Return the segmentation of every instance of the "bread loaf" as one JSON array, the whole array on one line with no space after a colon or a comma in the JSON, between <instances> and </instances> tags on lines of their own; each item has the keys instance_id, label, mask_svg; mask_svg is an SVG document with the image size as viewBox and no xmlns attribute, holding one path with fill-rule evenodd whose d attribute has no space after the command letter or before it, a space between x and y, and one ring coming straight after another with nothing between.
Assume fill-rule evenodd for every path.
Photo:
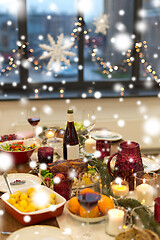
<instances>
[{"instance_id":1,"label":"bread loaf","mask_svg":"<svg viewBox=\"0 0 160 240\"><path fill-rule=\"evenodd\" d=\"M152 231L147 229L143 230L141 230L135 227L133 227L128 230L124 232L118 234L115 238L115 240L160 240L157 234Z\"/></svg>"}]
</instances>

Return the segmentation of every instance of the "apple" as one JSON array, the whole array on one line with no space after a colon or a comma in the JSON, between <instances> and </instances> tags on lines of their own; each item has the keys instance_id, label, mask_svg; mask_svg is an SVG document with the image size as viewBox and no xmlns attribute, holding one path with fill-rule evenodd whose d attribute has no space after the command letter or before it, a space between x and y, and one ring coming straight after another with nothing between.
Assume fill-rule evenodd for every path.
<instances>
[{"instance_id":1,"label":"apple","mask_svg":"<svg viewBox=\"0 0 160 240\"><path fill-rule=\"evenodd\" d=\"M55 177L59 177L61 181L62 180L65 180L65 178L64 174L60 173L58 173L53 176Z\"/></svg>"}]
</instances>

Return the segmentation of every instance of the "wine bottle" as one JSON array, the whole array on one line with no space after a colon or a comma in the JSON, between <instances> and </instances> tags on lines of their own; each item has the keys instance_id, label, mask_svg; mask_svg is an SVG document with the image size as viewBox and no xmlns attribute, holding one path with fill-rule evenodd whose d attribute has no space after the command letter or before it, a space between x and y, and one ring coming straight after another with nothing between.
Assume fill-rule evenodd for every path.
<instances>
[{"instance_id":1,"label":"wine bottle","mask_svg":"<svg viewBox=\"0 0 160 240\"><path fill-rule=\"evenodd\" d=\"M68 119L67 124L67 125L64 136L63 141L63 153L64 159L69 160L74 159L78 159L79 157L79 144L77 132L76 132L73 119L73 110L71 109L70 108L67 112Z\"/></svg>"}]
</instances>

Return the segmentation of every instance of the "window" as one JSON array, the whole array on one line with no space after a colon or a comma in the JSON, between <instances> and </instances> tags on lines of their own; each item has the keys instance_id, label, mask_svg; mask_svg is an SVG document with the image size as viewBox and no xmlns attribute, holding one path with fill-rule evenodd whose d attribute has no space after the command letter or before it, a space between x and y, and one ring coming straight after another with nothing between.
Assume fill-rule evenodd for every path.
<instances>
[{"instance_id":1,"label":"window","mask_svg":"<svg viewBox=\"0 0 160 240\"><path fill-rule=\"evenodd\" d=\"M146 0L71 0L34 0L7 0L0 3L0 88L0 99L12 99L24 97L31 98L76 98L95 97L95 92L97 97L143 96L154 95L158 94L158 80L160 75L159 64L159 53L160 49L159 40L159 13L160 5L154 0L150 1ZM61 62L63 55L59 61L55 58L51 65L48 67L49 58L40 59L40 57L47 52L41 45L50 45L48 34L53 38L56 45L60 35L63 46L68 44L67 50L71 53L71 57L66 56L70 61L70 66L67 65L69 61ZM105 29L98 29L96 24L99 19L100 23L106 22Z\"/></svg>"}]
</instances>

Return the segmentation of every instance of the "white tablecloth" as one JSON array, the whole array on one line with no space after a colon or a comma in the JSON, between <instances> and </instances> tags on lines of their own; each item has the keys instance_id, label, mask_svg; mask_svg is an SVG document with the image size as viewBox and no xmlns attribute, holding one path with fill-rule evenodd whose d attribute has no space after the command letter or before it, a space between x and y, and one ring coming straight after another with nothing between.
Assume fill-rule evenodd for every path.
<instances>
[{"instance_id":1,"label":"white tablecloth","mask_svg":"<svg viewBox=\"0 0 160 240\"><path fill-rule=\"evenodd\" d=\"M71 231L71 235L73 239L74 240L76 240L76 236L85 232L86 227L85 224L74 219L68 214L66 209L64 208L63 214L61 216L57 217L57 219L60 229L61 229L67 232L70 231ZM101 221L103 222L95 223L91 223L89 227L92 234L96 240L102 240L100 239L107 240L114 240L114 238L110 236L105 233L105 221Z\"/></svg>"}]
</instances>

